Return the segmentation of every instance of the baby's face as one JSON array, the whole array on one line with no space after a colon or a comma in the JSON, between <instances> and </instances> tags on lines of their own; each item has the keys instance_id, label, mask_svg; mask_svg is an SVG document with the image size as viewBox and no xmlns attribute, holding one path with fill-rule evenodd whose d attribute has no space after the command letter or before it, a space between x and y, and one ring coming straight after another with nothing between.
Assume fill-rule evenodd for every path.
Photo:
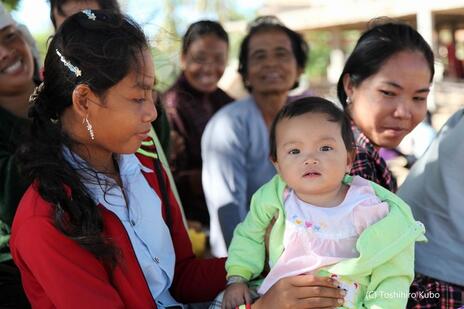
<instances>
[{"instance_id":1,"label":"baby's face","mask_svg":"<svg viewBox=\"0 0 464 309\"><path fill-rule=\"evenodd\" d=\"M347 152L341 133L341 128L339 124L328 120L329 116L322 113L307 113L293 118L284 119L276 126L276 139L277 161L273 163L284 180L296 193L299 198L309 203L327 204L332 199L336 199L341 188L341 183L344 176L351 168L352 158Z\"/></svg>"}]
</instances>

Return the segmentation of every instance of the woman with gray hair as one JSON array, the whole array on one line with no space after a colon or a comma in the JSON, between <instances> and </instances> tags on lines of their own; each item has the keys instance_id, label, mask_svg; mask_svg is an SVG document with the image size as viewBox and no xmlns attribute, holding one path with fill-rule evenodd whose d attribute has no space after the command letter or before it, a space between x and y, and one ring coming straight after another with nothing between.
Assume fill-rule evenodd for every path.
<instances>
[{"instance_id":1,"label":"woman with gray hair","mask_svg":"<svg viewBox=\"0 0 464 309\"><path fill-rule=\"evenodd\" d=\"M309 48L301 35L285 26L275 16L262 16L252 22L246 35L241 44L239 56L239 71L245 86L250 93L249 97L230 103L217 112L208 123L202 137L201 153L203 162L202 181L210 217L210 240L212 252L215 256L225 256L235 226L243 220L248 212L251 196L260 186L272 178L276 172L269 158L269 129L272 121L280 109L287 103L289 91L297 86L298 79L307 64Z\"/></svg>"}]
</instances>

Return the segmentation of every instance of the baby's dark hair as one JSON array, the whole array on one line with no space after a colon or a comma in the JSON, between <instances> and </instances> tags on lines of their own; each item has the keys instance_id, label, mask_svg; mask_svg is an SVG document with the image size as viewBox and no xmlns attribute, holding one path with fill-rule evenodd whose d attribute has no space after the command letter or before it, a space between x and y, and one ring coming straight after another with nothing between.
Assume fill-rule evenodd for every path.
<instances>
[{"instance_id":1,"label":"baby's dark hair","mask_svg":"<svg viewBox=\"0 0 464 309\"><path fill-rule=\"evenodd\" d=\"M93 92L104 100L108 90L119 82L132 71L141 72L143 66L142 53L148 49L148 42L141 28L129 18L121 14L95 10L89 15L78 13L68 18L58 30L51 41L45 58L43 83L31 98L31 107L28 114L32 121L30 140L22 145L17 152L17 162L22 172L30 181L34 182L41 197L53 206L54 224L60 231L109 265L114 266L117 260L117 251L109 239L103 238L103 217L85 187L80 173L68 163L63 153L65 147L71 149L78 143L62 128L61 115L72 106L72 93L77 85L86 84Z\"/></svg>"},{"instance_id":2,"label":"baby's dark hair","mask_svg":"<svg viewBox=\"0 0 464 309\"><path fill-rule=\"evenodd\" d=\"M270 135L270 155L273 161L277 161L276 130L278 123L284 119L289 119L308 113L318 113L327 115L329 121L338 123L340 125L341 129L342 138L348 153L353 153L355 148L355 141L351 127L351 123L350 119L344 111L339 108L332 102L320 97L305 97L289 103L283 107L275 117L271 126Z\"/></svg>"}]
</instances>

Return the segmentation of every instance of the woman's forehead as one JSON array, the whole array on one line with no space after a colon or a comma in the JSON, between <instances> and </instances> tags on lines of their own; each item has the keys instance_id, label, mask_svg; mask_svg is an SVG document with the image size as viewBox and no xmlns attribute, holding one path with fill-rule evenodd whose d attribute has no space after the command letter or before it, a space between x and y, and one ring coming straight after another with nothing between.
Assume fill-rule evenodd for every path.
<instances>
[{"instance_id":1,"label":"woman's forehead","mask_svg":"<svg viewBox=\"0 0 464 309\"><path fill-rule=\"evenodd\" d=\"M279 28L275 28L271 27L272 28L267 28L261 29L254 33L250 36L250 42L253 40L260 39L266 37L274 37L274 38L282 41L283 40L290 42L290 38L287 33L283 30Z\"/></svg>"},{"instance_id":2,"label":"woman's forehead","mask_svg":"<svg viewBox=\"0 0 464 309\"><path fill-rule=\"evenodd\" d=\"M138 60L138 69L134 71L136 83L139 87L145 88L149 87L151 89L156 82L155 71L153 60L150 51L145 48L138 57L137 62Z\"/></svg>"},{"instance_id":3,"label":"woman's forehead","mask_svg":"<svg viewBox=\"0 0 464 309\"><path fill-rule=\"evenodd\" d=\"M272 29L266 29L258 32L254 34L250 37L249 46L249 52L256 50L261 49L271 49L279 47L292 48L291 41L290 37L282 30L276 29L270 28ZM262 44L265 42L267 44Z\"/></svg>"},{"instance_id":4,"label":"woman's forehead","mask_svg":"<svg viewBox=\"0 0 464 309\"><path fill-rule=\"evenodd\" d=\"M137 68L132 69L118 84L121 86L136 90L152 90L156 83L156 79L155 74L153 69L153 65L142 65Z\"/></svg>"}]
</instances>

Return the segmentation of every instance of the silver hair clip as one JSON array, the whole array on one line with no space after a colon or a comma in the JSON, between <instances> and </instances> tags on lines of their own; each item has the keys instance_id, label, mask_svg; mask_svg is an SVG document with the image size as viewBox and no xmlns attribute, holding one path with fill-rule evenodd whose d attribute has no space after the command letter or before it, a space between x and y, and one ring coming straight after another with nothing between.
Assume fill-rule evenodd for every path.
<instances>
[{"instance_id":1,"label":"silver hair clip","mask_svg":"<svg viewBox=\"0 0 464 309\"><path fill-rule=\"evenodd\" d=\"M30 96L29 99L29 103L34 105L40 93L43 89L44 88L44 84L42 81L39 86L35 87L34 91L33 92Z\"/></svg>"},{"instance_id":2,"label":"silver hair clip","mask_svg":"<svg viewBox=\"0 0 464 309\"><path fill-rule=\"evenodd\" d=\"M76 75L76 77L78 77L82 75L81 72L81 70L77 67L73 65L68 61L62 55L58 50L57 48L56 51L56 52L60 59L68 69Z\"/></svg>"},{"instance_id":3,"label":"silver hair clip","mask_svg":"<svg viewBox=\"0 0 464 309\"><path fill-rule=\"evenodd\" d=\"M88 19L95 21L96 19L96 15L89 9L83 9L85 10L80 11L88 17Z\"/></svg>"}]
</instances>

